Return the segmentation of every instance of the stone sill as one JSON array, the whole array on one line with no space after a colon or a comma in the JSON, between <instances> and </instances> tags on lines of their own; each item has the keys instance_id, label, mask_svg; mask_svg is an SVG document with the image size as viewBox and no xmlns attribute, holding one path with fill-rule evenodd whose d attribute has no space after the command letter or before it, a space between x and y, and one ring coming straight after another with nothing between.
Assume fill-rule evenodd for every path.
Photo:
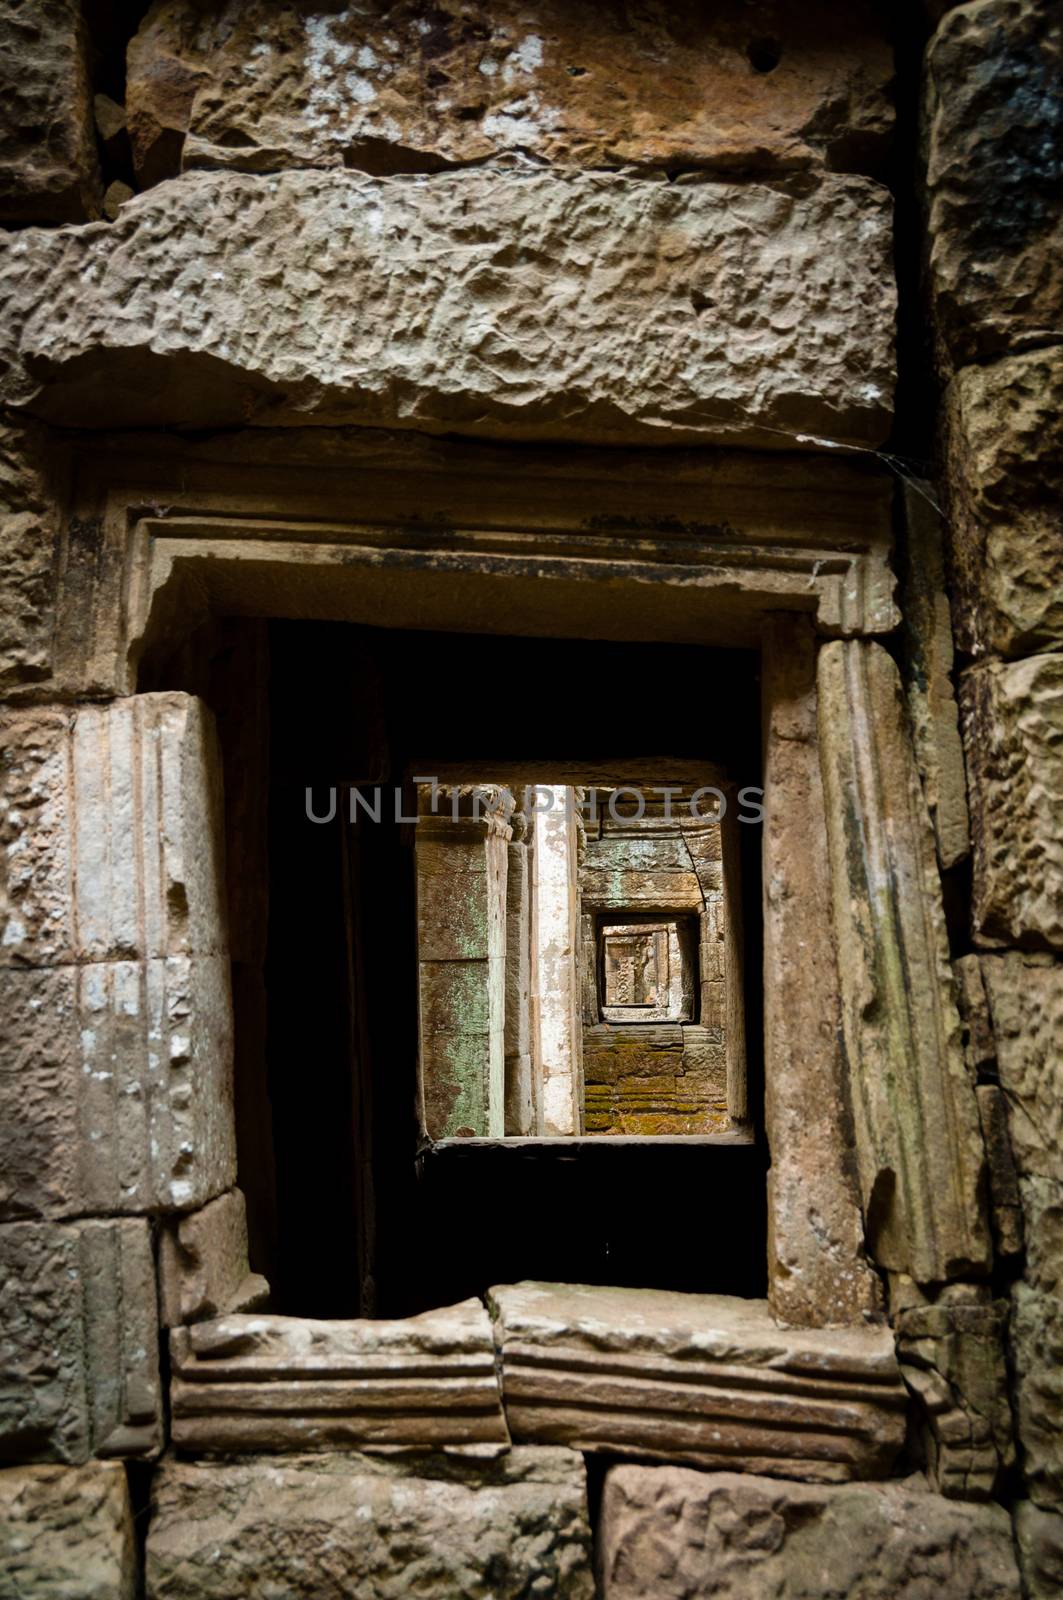
<instances>
[{"instance_id":1,"label":"stone sill","mask_svg":"<svg viewBox=\"0 0 1063 1600\"><path fill-rule=\"evenodd\" d=\"M684 1135L625 1135L605 1134L574 1136L448 1137L432 1142L425 1150L430 1152L515 1150L527 1154L549 1153L556 1150L571 1155L579 1155L591 1149L644 1147L652 1150L677 1146L733 1146L754 1147L757 1141L752 1130Z\"/></svg>"}]
</instances>

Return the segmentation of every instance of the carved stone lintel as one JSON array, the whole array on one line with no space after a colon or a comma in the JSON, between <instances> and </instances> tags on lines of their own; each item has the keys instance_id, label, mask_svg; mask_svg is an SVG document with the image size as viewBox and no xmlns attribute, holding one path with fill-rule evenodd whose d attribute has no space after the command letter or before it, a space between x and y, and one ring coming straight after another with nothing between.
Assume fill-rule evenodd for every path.
<instances>
[{"instance_id":1,"label":"carved stone lintel","mask_svg":"<svg viewBox=\"0 0 1063 1600\"><path fill-rule=\"evenodd\" d=\"M965 1065L950 966L933 838L908 735L898 673L888 653L873 643L830 642L820 650L818 676L820 741L845 1044L850 1066L857 1151L869 1249L879 1265L928 1284L984 1275L992 1255L984 1206L984 1153L974 1089Z\"/></svg>"}]
</instances>

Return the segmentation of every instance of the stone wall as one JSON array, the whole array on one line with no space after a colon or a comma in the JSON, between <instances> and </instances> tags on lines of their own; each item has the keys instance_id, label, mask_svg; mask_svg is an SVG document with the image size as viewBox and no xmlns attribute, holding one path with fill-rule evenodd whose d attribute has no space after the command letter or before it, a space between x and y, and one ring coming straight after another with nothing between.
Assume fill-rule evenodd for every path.
<instances>
[{"instance_id":1,"label":"stone wall","mask_svg":"<svg viewBox=\"0 0 1063 1600\"><path fill-rule=\"evenodd\" d=\"M999 1308L1006 1320L1021 1483L1016 1523L1026 1591L1035 1598L1059 1593L1063 1504L1057 1364L1060 1318L1057 1217L1063 1181L1054 1128L1063 1087L1063 857L1059 838L1063 807L1063 514L1060 503L1058 394L1063 381L1063 275L1060 268L1063 119L1059 90L1063 35L1058 7L1035 0L980 0L948 9L933 34L926 53L924 113L928 287L941 379L941 460L962 731L969 789L973 878L967 955L960 962L968 1056L990 1138L997 1250L1009 1263L1010 1292Z\"/></svg>"},{"instance_id":2,"label":"stone wall","mask_svg":"<svg viewBox=\"0 0 1063 1600\"><path fill-rule=\"evenodd\" d=\"M960 1595L1001 1600L1034 1599L1063 1592L1063 1178L1058 1125L1063 1094L1063 610L1059 398L1063 392L1060 17L1053 0L966 0L897 16L891 42L872 4L617 8L447 0L435 7L155 0L126 39L108 6L0 0L5 145L0 160L0 991L0 1262L0 1595L222 1595L263 1581L290 1595L592 1595L594 1543L602 1595ZM549 1284L508 1285L393 1323L324 1323L274 1316L250 1261L236 1163L230 978L260 980L262 907L227 872L214 720L196 695L137 683L152 649L230 613L763 647L766 769L764 1021L770 1222L768 1302ZM883 532L896 374L891 79L922 31L923 310L940 382L940 474L925 459L898 499L900 636ZM437 1037L453 1041L433 1132L486 1128L527 1124L519 1065L529 1041L505 1035L498 996L533 981L501 970L498 938L481 939L483 1016L444 1003L461 929L435 885ZM702 959L700 1111L744 1119L722 975ZM573 684L602 746L653 742L598 685ZM564 1131L579 1073L571 1062L561 1084L546 1125ZM698 750L711 745L711 696L689 696ZM491 860L498 882L520 857L500 832ZM585 1456L605 1466L593 1529Z\"/></svg>"}]
</instances>

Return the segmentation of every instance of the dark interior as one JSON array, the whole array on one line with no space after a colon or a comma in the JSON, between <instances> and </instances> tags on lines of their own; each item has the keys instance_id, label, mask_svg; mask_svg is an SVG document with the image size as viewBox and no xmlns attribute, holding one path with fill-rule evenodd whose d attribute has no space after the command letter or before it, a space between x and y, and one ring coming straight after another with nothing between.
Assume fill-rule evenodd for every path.
<instances>
[{"instance_id":1,"label":"dark interior","mask_svg":"<svg viewBox=\"0 0 1063 1600\"><path fill-rule=\"evenodd\" d=\"M493 761L587 761L653 754L718 762L743 786L760 783L759 660L755 653L674 646L387 631L337 623L229 621L209 624L141 688L179 687L203 695L218 714L225 777L229 895L233 927L239 1178L248 1200L253 1266L270 1277L275 1310L309 1317L404 1316L526 1277L757 1296L766 1288L766 1153L762 1130L760 826L741 827L749 1093L758 1139L747 1147L599 1140L557 1145L448 1146L418 1150L415 1102L417 1023L412 826L396 818L393 789L411 769L430 774L432 760L486 772ZM388 784L380 822L348 820L345 787ZM326 824L307 817L306 787L315 786L314 813L327 816L332 786L337 789L336 816Z\"/></svg>"}]
</instances>

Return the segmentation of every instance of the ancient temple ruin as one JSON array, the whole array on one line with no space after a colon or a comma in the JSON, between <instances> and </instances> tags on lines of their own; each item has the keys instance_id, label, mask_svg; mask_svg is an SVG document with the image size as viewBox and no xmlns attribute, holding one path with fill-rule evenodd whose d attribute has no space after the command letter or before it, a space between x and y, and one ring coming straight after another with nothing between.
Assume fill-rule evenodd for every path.
<instances>
[{"instance_id":1,"label":"ancient temple ruin","mask_svg":"<svg viewBox=\"0 0 1063 1600\"><path fill-rule=\"evenodd\" d=\"M1063 1593L1063 423L1063 19L1054 0L597 4L500 0L0 0L0 646L0 1594L49 1600L457 1597L1044 1600Z\"/></svg>"}]
</instances>

